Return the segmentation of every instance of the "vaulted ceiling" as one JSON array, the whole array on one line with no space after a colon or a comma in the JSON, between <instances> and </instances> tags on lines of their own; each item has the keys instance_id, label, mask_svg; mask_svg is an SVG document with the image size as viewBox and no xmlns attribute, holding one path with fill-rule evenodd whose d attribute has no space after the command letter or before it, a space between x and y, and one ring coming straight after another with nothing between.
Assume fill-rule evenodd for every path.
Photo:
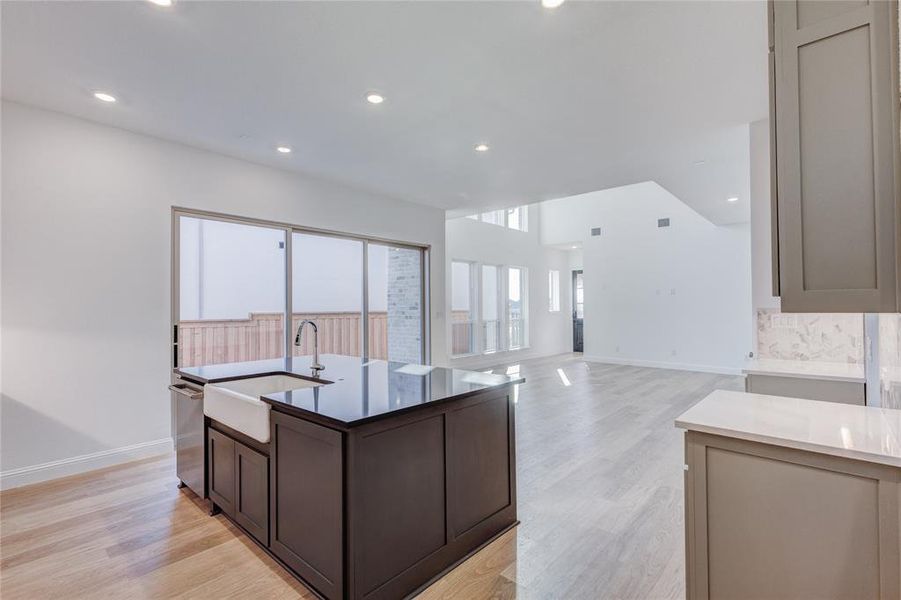
<instances>
[{"instance_id":1,"label":"vaulted ceiling","mask_svg":"<svg viewBox=\"0 0 901 600\"><path fill-rule=\"evenodd\" d=\"M767 117L765 2L568 2L553 10L535 2L177 2L166 9L147 2L2 2L2 89L3 97L274 166L319 176L463 214L474 209L528 203L653 179L715 223L742 222L748 219L748 122ZM119 101L108 105L92 98L95 90L112 92ZM387 99L377 106L364 99L374 89ZM281 143L294 148L289 155L274 151ZM479 141L491 146L487 153L473 151Z\"/></svg>"}]
</instances>

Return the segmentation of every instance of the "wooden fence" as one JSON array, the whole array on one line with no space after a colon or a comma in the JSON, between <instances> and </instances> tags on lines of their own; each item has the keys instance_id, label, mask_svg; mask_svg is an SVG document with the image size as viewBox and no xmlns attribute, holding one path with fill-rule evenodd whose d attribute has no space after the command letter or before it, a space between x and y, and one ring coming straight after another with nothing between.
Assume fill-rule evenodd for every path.
<instances>
[{"instance_id":1,"label":"wooden fence","mask_svg":"<svg viewBox=\"0 0 901 600\"><path fill-rule=\"evenodd\" d=\"M277 358L284 355L284 315L280 313L251 313L248 319L184 320L179 323L179 365L184 367ZM320 353L361 356L361 337L362 315L355 312L320 312L316 313L296 313L292 315L292 336L303 319L313 320L318 325ZM387 312L371 312L369 320L369 357L375 359L387 359L388 351ZM454 354L468 353L473 333L472 323L466 320L468 311L452 311L452 348ZM304 334L301 347L292 346L294 355L309 355L313 353L313 338L311 330L307 329Z\"/></svg>"},{"instance_id":2,"label":"wooden fence","mask_svg":"<svg viewBox=\"0 0 901 600\"><path fill-rule=\"evenodd\" d=\"M280 313L252 313L248 319L194 320L181 321L179 325L179 366L191 366L259 360L282 357L284 353L284 315ZM304 319L312 320L318 325L320 353L361 356L361 314L350 312L321 312L317 313L296 313L292 315L292 333ZM372 312L369 320L370 358L387 358L387 312ZM295 355L308 355L313 353L313 338L311 329L305 329L301 347L292 347Z\"/></svg>"}]
</instances>

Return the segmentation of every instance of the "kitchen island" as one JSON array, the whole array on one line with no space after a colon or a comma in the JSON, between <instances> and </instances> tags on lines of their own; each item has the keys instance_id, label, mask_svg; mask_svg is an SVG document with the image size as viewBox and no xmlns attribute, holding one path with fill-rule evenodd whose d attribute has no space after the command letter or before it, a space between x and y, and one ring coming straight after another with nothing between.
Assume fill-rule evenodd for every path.
<instances>
[{"instance_id":1,"label":"kitchen island","mask_svg":"<svg viewBox=\"0 0 901 600\"><path fill-rule=\"evenodd\" d=\"M419 365L327 355L320 360L327 368L317 375L310 370L310 356L177 369L178 376L195 384L209 386L263 376L291 375L308 387L261 395L260 401L269 407L270 432L268 437L244 435L239 428L207 417L207 492L211 501L277 560L324 598L402 598L417 591L516 524L515 450L513 389L522 378Z\"/></svg>"},{"instance_id":2,"label":"kitchen island","mask_svg":"<svg viewBox=\"0 0 901 600\"><path fill-rule=\"evenodd\" d=\"M677 418L676 426L685 429L686 593L689 600L704 598L832 599L847 598L901 599L901 411L828 402L717 390Z\"/></svg>"}]
</instances>

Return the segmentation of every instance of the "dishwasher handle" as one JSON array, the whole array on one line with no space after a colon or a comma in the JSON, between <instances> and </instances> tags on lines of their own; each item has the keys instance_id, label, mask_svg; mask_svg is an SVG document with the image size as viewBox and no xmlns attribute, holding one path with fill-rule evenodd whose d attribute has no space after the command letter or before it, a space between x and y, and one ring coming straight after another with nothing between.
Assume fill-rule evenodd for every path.
<instances>
[{"instance_id":1,"label":"dishwasher handle","mask_svg":"<svg viewBox=\"0 0 901 600\"><path fill-rule=\"evenodd\" d=\"M202 389L199 390L186 384L182 383L180 384L173 384L168 386L169 390L193 400L197 400L202 399L204 394Z\"/></svg>"}]
</instances>

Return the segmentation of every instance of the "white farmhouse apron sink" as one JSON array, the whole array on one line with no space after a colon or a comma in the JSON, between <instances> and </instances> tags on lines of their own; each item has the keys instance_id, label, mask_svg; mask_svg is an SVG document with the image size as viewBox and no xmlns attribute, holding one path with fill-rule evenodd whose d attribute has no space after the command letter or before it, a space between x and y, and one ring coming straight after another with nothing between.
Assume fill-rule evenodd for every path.
<instances>
[{"instance_id":1,"label":"white farmhouse apron sink","mask_svg":"<svg viewBox=\"0 0 901 600\"><path fill-rule=\"evenodd\" d=\"M287 375L270 375L204 385L204 415L263 443L268 443L270 439L270 405L260 400L261 396L281 392L318 386L323 384Z\"/></svg>"}]
</instances>

